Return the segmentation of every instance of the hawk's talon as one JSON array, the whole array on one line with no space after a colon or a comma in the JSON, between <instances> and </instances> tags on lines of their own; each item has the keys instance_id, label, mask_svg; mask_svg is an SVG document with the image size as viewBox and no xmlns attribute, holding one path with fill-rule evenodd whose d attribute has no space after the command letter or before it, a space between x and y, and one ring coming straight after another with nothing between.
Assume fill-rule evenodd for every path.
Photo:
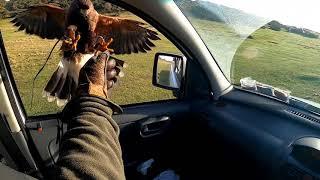
<instances>
[{"instance_id":1,"label":"hawk's talon","mask_svg":"<svg viewBox=\"0 0 320 180\"><path fill-rule=\"evenodd\" d=\"M64 51L77 51L77 48L78 42L81 38L80 34L77 31L77 27L73 25L69 25L67 29L64 36L62 45L61 49Z\"/></svg>"},{"instance_id":2,"label":"hawk's talon","mask_svg":"<svg viewBox=\"0 0 320 180\"><path fill-rule=\"evenodd\" d=\"M106 46L108 46L113 42L113 38L110 38L106 44Z\"/></svg>"},{"instance_id":3,"label":"hawk's talon","mask_svg":"<svg viewBox=\"0 0 320 180\"><path fill-rule=\"evenodd\" d=\"M81 36L78 34L75 39L77 42L81 39Z\"/></svg>"},{"instance_id":4,"label":"hawk's talon","mask_svg":"<svg viewBox=\"0 0 320 180\"><path fill-rule=\"evenodd\" d=\"M105 39L101 36L98 36L94 48L96 51L96 55L100 50L100 52L104 52L107 51L111 54L114 53L114 50L107 47L113 42L113 38L110 38L106 43Z\"/></svg>"},{"instance_id":5,"label":"hawk's talon","mask_svg":"<svg viewBox=\"0 0 320 180\"><path fill-rule=\"evenodd\" d=\"M112 49L107 49L111 54L114 53L114 50Z\"/></svg>"}]
</instances>

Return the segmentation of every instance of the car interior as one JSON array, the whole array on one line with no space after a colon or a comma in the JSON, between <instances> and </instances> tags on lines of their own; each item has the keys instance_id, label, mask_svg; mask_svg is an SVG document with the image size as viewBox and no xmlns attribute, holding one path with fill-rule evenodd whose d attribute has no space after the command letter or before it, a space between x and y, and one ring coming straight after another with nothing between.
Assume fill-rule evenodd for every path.
<instances>
[{"instance_id":1,"label":"car interior","mask_svg":"<svg viewBox=\"0 0 320 180\"><path fill-rule=\"evenodd\" d=\"M185 72L179 89L172 89L178 98L174 100L167 100L122 106L124 112L120 114L114 114L113 118L118 124L121 130L120 137L126 176L127 179L152 179L166 170L172 170L182 179L290 179L294 180L303 179L320 179L320 118L319 114L290 105L278 99L232 86L223 94L216 99L208 77L203 67L189 50L186 54ZM7 91L11 103L14 103L13 110L16 116L22 119L27 119L23 125L22 136L25 137L30 154L26 155L16 138L11 139L17 146L9 146L9 144L1 134L1 156L5 164L17 170L38 178L50 176L53 167L58 158L59 152L59 141L68 127L60 121L61 113L31 117L27 117L13 78L3 42L1 39L1 59L0 63L2 80ZM13 134L8 132L8 125L0 126L2 132L7 132L6 138ZM151 160L151 165L147 166L147 171L143 173L140 166ZM154 70L153 83L157 87L156 77L158 72ZM157 69L157 58L156 56L154 69ZM29 155L35 161L28 160ZM16 165L20 162L24 162L24 165ZM32 167L32 163L36 164L36 168ZM4 117L0 122L6 122Z\"/></svg>"}]
</instances>

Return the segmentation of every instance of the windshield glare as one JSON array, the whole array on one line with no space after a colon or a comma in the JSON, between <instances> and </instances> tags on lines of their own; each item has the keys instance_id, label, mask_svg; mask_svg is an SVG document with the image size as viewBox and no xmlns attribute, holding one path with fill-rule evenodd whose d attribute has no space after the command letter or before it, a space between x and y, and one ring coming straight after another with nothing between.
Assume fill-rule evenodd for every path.
<instances>
[{"instance_id":1,"label":"windshield glare","mask_svg":"<svg viewBox=\"0 0 320 180\"><path fill-rule=\"evenodd\" d=\"M259 1L245 0L238 1L230 0L175 0L177 5L189 20L197 31L227 78L235 85L241 86L243 89L246 83L254 82L255 87L252 90L276 97L278 90L288 96L311 101L320 102L320 41L319 37L320 27L320 22L318 16L320 1L314 0L299 1L257 0Z\"/></svg>"}]
</instances>

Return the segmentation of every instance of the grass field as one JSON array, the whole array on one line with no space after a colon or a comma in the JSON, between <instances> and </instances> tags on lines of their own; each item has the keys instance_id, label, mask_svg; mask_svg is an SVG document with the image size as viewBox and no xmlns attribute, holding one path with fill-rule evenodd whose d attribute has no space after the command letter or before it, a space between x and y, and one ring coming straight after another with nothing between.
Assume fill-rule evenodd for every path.
<instances>
[{"instance_id":1,"label":"grass field","mask_svg":"<svg viewBox=\"0 0 320 180\"><path fill-rule=\"evenodd\" d=\"M43 64L55 42L56 41L43 40L35 36L31 36L27 35L23 32L16 32L16 28L14 28L8 19L0 21L0 26L9 58L13 74L20 94L28 115L35 115L51 113L54 113L62 109L57 108L55 103L48 103L45 98L42 98L42 91L48 80L56 68L59 61L60 61L59 46L55 50L52 57L44 70L36 80L34 92L33 106L32 109L30 105L32 86L32 81L34 77ZM161 41L155 42L156 46L153 50L147 53L143 53L130 55L122 55L117 57L126 61L128 66L125 70L124 68L125 77L121 79L117 87L112 92L112 100L121 105L128 104L154 101L162 99L169 99L174 98L171 91L161 89L157 88L152 85L152 71L155 52L166 52L170 53L181 54L179 50L169 41L162 35L160 35ZM137 18L129 14L124 14L123 16L137 19Z\"/></svg>"},{"instance_id":2,"label":"grass field","mask_svg":"<svg viewBox=\"0 0 320 180\"><path fill-rule=\"evenodd\" d=\"M282 89L291 91L293 96L295 96L314 101L319 103L320 101L320 39L313 39L290 33L274 31L267 29L261 29L252 34L254 39L249 39L243 42L235 54L232 66L232 81L238 84L241 77L251 77L259 81Z\"/></svg>"},{"instance_id":3,"label":"grass field","mask_svg":"<svg viewBox=\"0 0 320 180\"><path fill-rule=\"evenodd\" d=\"M231 69L230 74L226 73L226 75L231 77L232 83L239 84L239 80L244 77L252 77L260 82L291 91L292 95L311 100L320 103L320 40L307 38L302 36L285 32L274 31L267 29L260 29L252 34L253 39L247 39L243 41L236 33L222 24L213 21L197 20L194 23L201 28L197 30L203 37L209 41L208 45L223 70L226 71ZM5 43L18 88L29 115L34 115L57 111L58 110L55 104L46 102L41 96L42 90L51 74L55 69L60 57L57 48L51 60L36 82L34 106L31 110L30 104L31 84L33 78L42 65L54 43L54 41L43 40L34 36L27 36L22 32L15 32L16 29L9 23L9 20L0 20L0 28L4 37ZM181 53L168 40L161 35L162 40L155 43L158 47L146 54L140 54L117 56L129 63L129 67L124 71L126 75L121 81L118 87L114 90L112 99L119 104L128 104L161 99L168 99L173 98L172 92L160 89L152 86L152 70L154 54L160 52ZM126 13L126 17L134 17Z\"/></svg>"}]
</instances>

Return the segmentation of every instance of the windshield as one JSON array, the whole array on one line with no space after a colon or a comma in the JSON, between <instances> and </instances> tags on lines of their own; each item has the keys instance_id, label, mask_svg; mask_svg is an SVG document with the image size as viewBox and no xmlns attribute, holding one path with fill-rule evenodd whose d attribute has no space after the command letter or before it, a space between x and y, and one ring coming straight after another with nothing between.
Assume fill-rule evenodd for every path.
<instances>
[{"instance_id":1,"label":"windshield","mask_svg":"<svg viewBox=\"0 0 320 180\"><path fill-rule=\"evenodd\" d=\"M243 87L249 83L254 83L255 87L251 90L259 91L259 86L265 88L262 93L275 96L275 91L279 90L286 95L290 94L291 96L309 100L320 103L320 41L319 37L320 27L319 15L320 1L316 0L294 1L285 0L281 1L275 0L243 0L239 1L229 0L175 0L175 2L192 24L199 34L227 78L235 85Z\"/></svg>"}]
</instances>

